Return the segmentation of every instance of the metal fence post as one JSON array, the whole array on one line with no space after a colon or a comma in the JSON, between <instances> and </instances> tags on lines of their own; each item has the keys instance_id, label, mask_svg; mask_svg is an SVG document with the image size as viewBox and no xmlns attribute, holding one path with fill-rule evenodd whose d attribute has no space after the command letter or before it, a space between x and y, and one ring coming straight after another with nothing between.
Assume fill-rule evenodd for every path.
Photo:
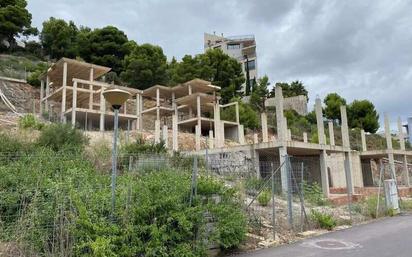
<instances>
[{"instance_id":1,"label":"metal fence post","mask_svg":"<svg viewBox=\"0 0 412 257\"><path fill-rule=\"evenodd\" d=\"M271 185L272 197L272 220L273 234L273 238L275 241L276 237L276 217L275 200L275 172L273 163L272 162L270 163L272 176L271 175L272 181Z\"/></svg>"},{"instance_id":2,"label":"metal fence post","mask_svg":"<svg viewBox=\"0 0 412 257\"><path fill-rule=\"evenodd\" d=\"M292 207L293 209L292 202L292 192L291 169L290 157L287 155L286 154L285 163L286 161L287 180L287 194L288 212L288 222L291 229L293 229L293 212Z\"/></svg>"},{"instance_id":3,"label":"metal fence post","mask_svg":"<svg viewBox=\"0 0 412 257\"><path fill-rule=\"evenodd\" d=\"M190 206L192 205L195 195L196 197L197 191L197 182L198 164L198 160L196 154L193 159L192 179L191 190L190 199L190 203L189 201Z\"/></svg>"}]
</instances>

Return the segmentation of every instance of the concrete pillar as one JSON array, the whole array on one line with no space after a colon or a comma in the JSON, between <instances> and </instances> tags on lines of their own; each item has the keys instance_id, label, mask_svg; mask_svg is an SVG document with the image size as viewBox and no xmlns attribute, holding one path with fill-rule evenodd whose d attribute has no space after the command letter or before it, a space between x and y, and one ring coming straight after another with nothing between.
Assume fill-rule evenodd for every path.
<instances>
[{"instance_id":1,"label":"concrete pillar","mask_svg":"<svg viewBox=\"0 0 412 257\"><path fill-rule=\"evenodd\" d=\"M156 121L157 119L160 123L160 90L158 87L156 90L156 108L157 106L156 111Z\"/></svg>"},{"instance_id":2,"label":"concrete pillar","mask_svg":"<svg viewBox=\"0 0 412 257\"><path fill-rule=\"evenodd\" d=\"M335 145L334 130L333 123L332 121L328 121L329 137L330 141L330 145L334 146Z\"/></svg>"},{"instance_id":3,"label":"concrete pillar","mask_svg":"<svg viewBox=\"0 0 412 257\"><path fill-rule=\"evenodd\" d=\"M139 94L136 94L135 102L136 106L136 123L135 130L139 130L140 128L140 98Z\"/></svg>"},{"instance_id":4,"label":"concrete pillar","mask_svg":"<svg viewBox=\"0 0 412 257\"><path fill-rule=\"evenodd\" d=\"M61 121L64 123L66 123L66 118L65 114L66 108L66 99L67 81L67 62L64 62L63 67L63 73L62 90L62 94L61 111Z\"/></svg>"},{"instance_id":5,"label":"concrete pillar","mask_svg":"<svg viewBox=\"0 0 412 257\"><path fill-rule=\"evenodd\" d=\"M253 140L254 144L258 144L259 142L258 138L258 134L256 133L254 133L253 136Z\"/></svg>"},{"instance_id":6,"label":"concrete pillar","mask_svg":"<svg viewBox=\"0 0 412 257\"><path fill-rule=\"evenodd\" d=\"M340 106L341 118L341 125L342 143L343 147L347 149L345 150L350 150L349 132L347 115L346 106Z\"/></svg>"},{"instance_id":7,"label":"concrete pillar","mask_svg":"<svg viewBox=\"0 0 412 257\"><path fill-rule=\"evenodd\" d=\"M243 125L238 125L238 132L239 144L244 145L245 143L244 127Z\"/></svg>"},{"instance_id":8,"label":"concrete pillar","mask_svg":"<svg viewBox=\"0 0 412 257\"><path fill-rule=\"evenodd\" d=\"M349 190L350 194L352 194L353 196L354 192L353 177L352 160L350 152L345 152L344 167L345 171L346 185Z\"/></svg>"},{"instance_id":9,"label":"concrete pillar","mask_svg":"<svg viewBox=\"0 0 412 257\"><path fill-rule=\"evenodd\" d=\"M195 139L196 151L199 151L201 147L201 141L200 143L201 137L200 137L201 135L200 128L197 124L195 127Z\"/></svg>"},{"instance_id":10,"label":"concrete pillar","mask_svg":"<svg viewBox=\"0 0 412 257\"><path fill-rule=\"evenodd\" d=\"M395 180L396 178L396 176L395 163L393 151L392 138L390 130L390 124L389 117L386 112L384 115L384 120L385 134L387 146L388 155L390 170L392 173Z\"/></svg>"},{"instance_id":11,"label":"concrete pillar","mask_svg":"<svg viewBox=\"0 0 412 257\"><path fill-rule=\"evenodd\" d=\"M308 141L308 137L307 132L303 132L303 142L307 143Z\"/></svg>"},{"instance_id":12,"label":"concrete pillar","mask_svg":"<svg viewBox=\"0 0 412 257\"><path fill-rule=\"evenodd\" d=\"M283 121L282 125L283 133L282 133L283 135L285 140L287 140L288 134L287 118L285 117L283 117Z\"/></svg>"},{"instance_id":13,"label":"concrete pillar","mask_svg":"<svg viewBox=\"0 0 412 257\"><path fill-rule=\"evenodd\" d=\"M139 116L139 127L140 125L139 130L142 131L143 129L143 116L142 112L144 108L144 103L143 96L141 95L139 95L139 102L140 106L139 111L140 115Z\"/></svg>"},{"instance_id":14,"label":"concrete pillar","mask_svg":"<svg viewBox=\"0 0 412 257\"><path fill-rule=\"evenodd\" d=\"M325 139L324 126L323 121L323 117L321 99L319 98L317 98L315 102L315 107L317 126L318 136L319 144L323 145L326 144Z\"/></svg>"},{"instance_id":15,"label":"concrete pillar","mask_svg":"<svg viewBox=\"0 0 412 257\"><path fill-rule=\"evenodd\" d=\"M178 118L176 114L173 114L172 117L172 135L173 151L178 151Z\"/></svg>"},{"instance_id":16,"label":"concrete pillar","mask_svg":"<svg viewBox=\"0 0 412 257\"><path fill-rule=\"evenodd\" d=\"M155 120L155 143L160 143L160 120Z\"/></svg>"},{"instance_id":17,"label":"concrete pillar","mask_svg":"<svg viewBox=\"0 0 412 257\"><path fill-rule=\"evenodd\" d=\"M367 151L366 137L365 132L362 128L361 130L361 139L362 147L362 151Z\"/></svg>"},{"instance_id":18,"label":"concrete pillar","mask_svg":"<svg viewBox=\"0 0 412 257\"><path fill-rule=\"evenodd\" d=\"M74 82L73 84L73 88L72 95L73 93L72 100L72 109L71 122L73 127L75 127L76 123L76 117L77 99L77 82Z\"/></svg>"},{"instance_id":19,"label":"concrete pillar","mask_svg":"<svg viewBox=\"0 0 412 257\"><path fill-rule=\"evenodd\" d=\"M259 180L261 178L260 169L259 152L257 150L253 149L251 151L252 160L256 174L256 176Z\"/></svg>"},{"instance_id":20,"label":"concrete pillar","mask_svg":"<svg viewBox=\"0 0 412 257\"><path fill-rule=\"evenodd\" d=\"M201 106L201 102L200 95L197 95L196 99L197 107L197 125L200 132L201 132Z\"/></svg>"},{"instance_id":21,"label":"concrete pillar","mask_svg":"<svg viewBox=\"0 0 412 257\"><path fill-rule=\"evenodd\" d=\"M209 149L213 149L214 147L214 139L213 130L209 130L209 132L208 145Z\"/></svg>"},{"instance_id":22,"label":"concrete pillar","mask_svg":"<svg viewBox=\"0 0 412 257\"><path fill-rule=\"evenodd\" d=\"M166 148L168 148L168 129L167 125L163 125L162 130L162 139L164 143Z\"/></svg>"},{"instance_id":23,"label":"concrete pillar","mask_svg":"<svg viewBox=\"0 0 412 257\"><path fill-rule=\"evenodd\" d=\"M288 141L292 141L292 134L291 129L288 129L287 132L287 139Z\"/></svg>"},{"instance_id":24,"label":"concrete pillar","mask_svg":"<svg viewBox=\"0 0 412 257\"><path fill-rule=\"evenodd\" d=\"M268 138L268 133L267 118L267 114L264 112L262 112L261 115L261 122L262 136L262 140L263 142L267 142L269 141Z\"/></svg>"},{"instance_id":25,"label":"concrete pillar","mask_svg":"<svg viewBox=\"0 0 412 257\"><path fill-rule=\"evenodd\" d=\"M411 186L409 172L408 166L408 162L407 155L404 155L403 158L403 163L404 179L404 184L409 187Z\"/></svg>"},{"instance_id":26,"label":"concrete pillar","mask_svg":"<svg viewBox=\"0 0 412 257\"><path fill-rule=\"evenodd\" d=\"M286 163L287 159L287 148L284 146L283 146L279 148L279 165L282 165L280 169L281 175L281 185L282 191L283 193L287 193L288 187L288 168L287 170L288 164Z\"/></svg>"},{"instance_id":27,"label":"concrete pillar","mask_svg":"<svg viewBox=\"0 0 412 257\"><path fill-rule=\"evenodd\" d=\"M237 101L235 104L236 121L236 123L239 124L240 123L239 112L239 104Z\"/></svg>"},{"instance_id":28,"label":"concrete pillar","mask_svg":"<svg viewBox=\"0 0 412 257\"><path fill-rule=\"evenodd\" d=\"M276 107L276 112L277 132L278 140L283 142L286 138L284 127L284 118L283 101L283 97L282 88L279 86L278 85L275 89Z\"/></svg>"},{"instance_id":29,"label":"concrete pillar","mask_svg":"<svg viewBox=\"0 0 412 257\"><path fill-rule=\"evenodd\" d=\"M400 147L401 150L405 150L405 142L403 130L402 126L402 122L400 117L398 117L397 126L398 124L398 135L399 139Z\"/></svg>"},{"instance_id":30,"label":"concrete pillar","mask_svg":"<svg viewBox=\"0 0 412 257\"><path fill-rule=\"evenodd\" d=\"M100 125L99 123L100 130L102 133L105 129L105 119L106 107L106 103L105 99L103 95L103 88L102 86L100 93Z\"/></svg>"},{"instance_id":31,"label":"concrete pillar","mask_svg":"<svg viewBox=\"0 0 412 257\"><path fill-rule=\"evenodd\" d=\"M93 85L91 84L89 84L89 91L90 89L89 98L89 109L92 110L93 110L93 102L94 98L93 100L94 95L93 94ZM89 78L89 82L90 81L92 82L94 79L94 69L92 68L90 68Z\"/></svg>"},{"instance_id":32,"label":"concrete pillar","mask_svg":"<svg viewBox=\"0 0 412 257\"><path fill-rule=\"evenodd\" d=\"M46 89L45 96L48 97L50 94L50 80L48 74L46 77ZM49 112L49 104L47 99L45 101L45 111L48 112Z\"/></svg>"},{"instance_id":33,"label":"concrete pillar","mask_svg":"<svg viewBox=\"0 0 412 257\"><path fill-rule=\"evenodd\" d=\"M41 80L40 93L40 115L44 114L43 113L43 106L44 90L44 80Z\"/></svg>"},{"instance_id":34,"label":"concrete pillar","mask_svg":"<svg viewBox=\"0 0 412 257\"><path fill-rule=\"evenodd\" d=\"M219 136L221 137L220 142L221 147L225 147L225 129L224 122L220 122L220 128L221 126L220 131L221 135Z\"/></svg>"},{"instance_id":35,"label":"concrete pillar","mask_svg":"<svg viewBox=\"0 0 412 257\"><path fill-rule=\"evenodd\" d=\"M329 197L329 181L327 167L327 155L326 150L322 150L320 154L320 166L321 176L322 190L325 197Z\"/></svg>"},{"instance_id":36,"label":"concrete pillar","mask_svg":"<svg viewBox=\"0 0 412 257\"><path fill-rule=\"evenodd\" d=\"M215 143L215 147L220 148L218 147L222 147L221 143L222 139L221 125L220 114L220 107L219 102L216 102L214 108L214 129Z\"/></svg>"}]
</instances>

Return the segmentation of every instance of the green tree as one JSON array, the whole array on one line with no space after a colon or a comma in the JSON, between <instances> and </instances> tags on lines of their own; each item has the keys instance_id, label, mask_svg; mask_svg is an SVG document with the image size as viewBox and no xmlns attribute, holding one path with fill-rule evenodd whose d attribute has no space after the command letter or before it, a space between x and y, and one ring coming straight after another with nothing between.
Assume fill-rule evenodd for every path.
<instances>
[{"instance_id":1,"label":"green tree","mask_svg":"<svg viewBox=\"0 0 412 257\"><path fill-rule=\"evenodd\" d=\"M325 116L330 119L337 120L337 118L340 122L341 118L340 111L340 106L345 105L346 105L346 100L340 96L336 93L330 93L325 97L324 102L326 106L324 110L325 112Z\"/></svg>"},{"instance_id":2,"label":"green tree","mask_svg":"<svg viewBox=\"0 0 412 257\"><path fill-rule=\"evenodd\" d=\"M125 33L114 26L105 26L107 27L95 29L88 32L88 28L84 28L80 34L78 40L79 44L79 48L86 48L82 51L80 51L80 57L88 62L109 67L118 74L123 70L123 65L122 60L132 51L131 46Z\"/></svg>"},{"instance_id":3,"label":"green tree","mask_svg":"<svg viewBox=\"0 0 412 257\"><path fill-rule=\"evenodd\" d=\"M144 44L135 46L133 50L129 55L125 57L124 62L125 71L121 73L121 78L128 84L133 87L141 89L145 89L150 87L156 84L164 84L168 82L167 69L167 59L163 52L162 47L149 44Z\"/></svg>"},{"instance_id":4,"label":"green tree","mask_svg":"<svg viewBox=\"0 0 412 257\"><path fill-rule=\"evenodd\" d=\"M198 78L210 81L215 85L221 87L221 95L223 103L228 103L232 98L241 96L242 94L240 91L243 83L245 80L242 71L241 65L237 60L222 52L222 49L209 49L206 53L197 55L194 57L187 55L183 57L181 62L175 62L169 66L169 70L168 74L170 79L171 84L181 83L196 78Z\"/></svg>"},{"instance_id":5,"label":"green tree","mask_svg":"<svg viewBox=\"0 0 412 257\"><path fill-rule=\"evenodd\" d=\"M275 95L275 87L277 86L281 86L282 88L283 96L286 97L291 97L296 96L303 95L307 97L307 100L309 100L308 96L308 92L305 87L301 81L296 80L296 81L291 82L290 84L286 82L277 82L273 88L270 93L270 97L274 97Z\"/></svg>"},{"instance_id":6,"label":"green tree","mask_svg":"<svg viewBox=\"0 0 412 257\"><path fill-rule=\"evenodd\" d=\"M3 40L7 40L12 46L15 42L14 37L19 35L21 33L25 35L30 34L35 34L37 31L37 29L31 27L31 22L32 16L27 9L27 0L2 0L0 3L0 42ZM0 48L2 45L0 43Z\"/></svg>"},{"instance_id":7,"label":"green tree","mask_svg":"<svg viewBox=\"0 0 412 257\"><path fill-rule=\"evenodd\" d=\"M46 55L48 55L52 58L58 59L62 57L67 57L72 58L76 57L77 53L76 49L76 42L78 29L72 20L67 23L64 19L57 19L52 17L47 21L43 22L43 28L40 35L40 39L44 50Z\"/></svg>"},{"instance_id":8,"label":"green tree","mask_svg":"<svg viewBox=\"0 0 412 257\"><path fill-rule=\"evenodd\" d=\"M250 100L250 104L255 108L261 112L265 109L264 103L266 98L269 92L268 91L268 86L270 85L268 76L266 75L261 78L258 81L251 94Z\"/></svg>"},{"instance_id":9,"label":"green tree","mask_svg":"<svg viewBox=\"0 0 412 257\"><path fill-rule=\"evenodd\" d=\"M376 110L374 104L367 100L354 100L348 107L348 119L349 127L354 128L359 128L363 129L367 132L374 133L379 129L379 116Z\"/></svg>"}]
</instances>

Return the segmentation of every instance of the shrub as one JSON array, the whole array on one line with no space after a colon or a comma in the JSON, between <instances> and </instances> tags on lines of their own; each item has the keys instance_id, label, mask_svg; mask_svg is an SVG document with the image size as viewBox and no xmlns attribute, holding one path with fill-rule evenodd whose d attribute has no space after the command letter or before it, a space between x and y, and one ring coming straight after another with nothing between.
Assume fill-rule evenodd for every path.
<instances>
[{"instance_id":1,"label":"shrub","mask_svg":"<svg viewBox=\"0 0 412 257\"><path fill-rule=\"evenodd\" d=\"M258 202L261 206L267 206L271 199L271 195L270 191L265 190L261 192L257 198Z\"/></svg>"},{"instance_id":2,"label":"shrub","mask_svg":"<svg viewBox=\"0 0 412 257\"><path fill-rule=\"evenodd\" d=\"M337 223L335 219L334 219L332 215L324 213L314 210L312 210L311 213L311 220L317 224L320 228L324 229L331 230L336 227Z\"/></svg>"},{"instance_id":3,"label":"shrub","mask_svg":"<svg viewBox=\"0 0 412 257\"><path fill-rule=\"evenodd\" d=\"M385 201L383 197L380 197L379 202L380 200L380 205L377 211L378 197L376 196L371 196L364 200L363 204L365 207L366 214L365 212L364 214L371 217L372 218L377 218L377 216L375 215L381 216L385 216Z\"/></svg>"},{"instance_id":4,"label":"shrub","mask_svg":"<svg viewBox=\"0 0 412 257\"><path fill-rule=\"evenodd\" d=\"M28 128L40 130L43 128L44 124L38 121L34 115L32 114L27 114L19 118L18 124L20 129L28 129Z\"/></svg>"},{"instance_id":5,"label":"shrub","mask_svg":"<svg viewBox=\"0 0 412 257\"><path fill-rule=\"evenodd\" d=\"M168 152L163 141L159 143L147 143L142 137L138 137L134 143L131 143L124 146L122 150L122 153L129 155L150 154L158 154L164 153Z\"/></svg>"},{"instance_id":6,"label":"shrub","mask_svg":"<svg viewBox=\"0 0 412 257\"><path fill-rule=\"evenodd\" d=\"M55 151L58 151L66 148L74 150L82 150L84 146L88 143L88 139L83 135L81 131L71 127L71 125L67 124L55 123L57 124L52 124L47 126L42 130L37 142L39 146L48 147Z\"/></svg>"},{"instance_id":7,"label":"shrub","mask_svg":"<svg viewBox=\"0 0 412 257\"><path fill-rule=\"evenodd\" d=\"M21 154L29 152L31 149L31 145L28 143L21 140L20 138L14 137L8 134L4 133L0 133L0 142L1 150L0 152L4 155L8 155L6 156L2 156L2 158L0 161L6 161L5 157L6 158L9 159L13 159Z\"/></svg>"},{"instance_id":8,"label":"shrub","mask_svg":"<svg viewBox=\"0 0 412 257\"><path fill-rule=\"evenodd\" d=\"M323 206L328 204L328 199L325 198L321 187L320 187L318 183L315 182L311 184L304 182L303 188L305 200L312 204L319 206Z\"/></svg>"},{"instance_id":9,"label":"shrub","mask_svg":"<svg viewBox=\"0 0 412 257\"><path fill-rule=\"evenodd\" d=\"M257 191L261 189L264 186L265 182L265 181L254 176L247 179L245 183L245 189L249 192L247 193L252 193L253 191Z\"/></svg>"}]
</instances>

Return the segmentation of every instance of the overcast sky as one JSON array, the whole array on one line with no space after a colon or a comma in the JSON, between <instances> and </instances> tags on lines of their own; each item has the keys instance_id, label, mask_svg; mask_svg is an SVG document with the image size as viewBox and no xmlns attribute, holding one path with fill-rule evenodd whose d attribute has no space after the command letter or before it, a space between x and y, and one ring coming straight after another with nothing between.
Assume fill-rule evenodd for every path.
<instances>
[{"instance_id":1,"label":"overcast sky","mask_svg":"<svg viewBox=\"0 0 412 257\"><path fill-rule=\"evenodd\" d=\"M33 25L40 29L42 22L52 16L74 21L78 25L85 25L93 28L113 25L124 31L129 37L139 43L148 43L160 45L169 59L173 56L180 58L186 54L195 54L203 52L203 32L231 35L255 34L257 43L259 76L268 75L271 82L301 80L309 91L310 106L316 96L323 97L330 92L336 92L346 98L349 103L354 99L369 99L375 104L383 121L383 113L387 112L391 117L393 126L398 114L404 119L412 114L412 0L355 0L349 1L335 0L303 1L283 0L247 0L243 1L227 0L205 1L189 0L29 0L28 7L33 16Z\"/></svg>"}]
</instances>

